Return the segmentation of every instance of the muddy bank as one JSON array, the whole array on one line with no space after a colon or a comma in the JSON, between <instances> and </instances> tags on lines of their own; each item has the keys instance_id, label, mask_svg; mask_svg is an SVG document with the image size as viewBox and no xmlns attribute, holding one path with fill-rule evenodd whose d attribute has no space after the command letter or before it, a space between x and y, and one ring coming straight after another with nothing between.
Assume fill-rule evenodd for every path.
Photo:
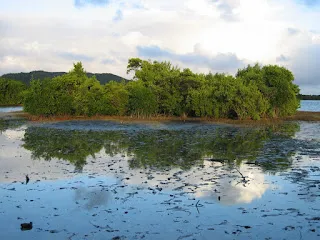
<instances>
[{"instance_id":1,"label":"muddy bank","mask_svg":"<svg viewBox=\"0 0 320 240\"><path fill-rule=\"evenodd\" d=\"M14 119L23 118L28 119L29 115L28 114L21 111L19 112L0 112L0 119Z\"/></svg>"},{"instance_id":2,"label":"muddy bank","mask_svg":"<svg viewBox=\"0 0 320 240\"><path fill-rule=\"evenodd\" d=\"M182 117L167 116L145 117L121 116L94 116L90 117L86 116L51 116L47 117L43 116L36 116L23 112L0 113L0 119L5 119L24 118L31 121L38 122L58 121L81 120L111 120L123 122L173 122L171 121L180 122L200 122L233 124L235 125L239 124L244 125L258 125L275 124L280 123L284 121L320 121L320 112L313 112L299 111L293 116L288 117L271 119L251 120L242 120L224 119L204 118Z\"/></svg>"},{"instance_id":3,"label":"muddy bank","mask_svg":"<svg viewBox=\"0 0 320 240\"><path fill-rule=\"evenodd\" d=\"M293 116L285 118L285 120L289 120L306 121L320 121L320 112L311 112L303 111L299 111Z\"/></svg>"}]
</instances>

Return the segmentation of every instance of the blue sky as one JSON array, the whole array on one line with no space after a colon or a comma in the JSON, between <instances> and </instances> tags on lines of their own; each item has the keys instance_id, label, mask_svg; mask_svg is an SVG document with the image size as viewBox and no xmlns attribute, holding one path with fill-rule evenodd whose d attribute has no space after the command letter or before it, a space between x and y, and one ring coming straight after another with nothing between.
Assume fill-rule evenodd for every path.
<instances>
[{"instance_id":1,"label":"blue sky","mask_svg":"<svg viewBox=\"0 0 320 240\"><path fill-rule=\"evenodd\" d=\"M183 68L187 67L196 72L223 72L234 74L238 69L257 62L264 64L278 64L286 67L294 73L296 82L300 87L303 94L320 94L320 23L320 0L160 0L57 0L53 1L33 0L0 0L0 75L5 73L37 70L58 71L69 71L75 61L82 61L86 70L93 72L111 72L127 78L126 69L128 58L133 57L156 60L166 60Z\"/></svg>"},{"instance_id":2,"label":"blue sky","mask_svg":"<svg viewBox=\"0 0 320 240\"><path fill-rule=\"evenodd\" d=\"M298 0L298 3L303 4L309 6L315 6L319 4L320 4L320 0Z\"/></svg>"}]
</instances>

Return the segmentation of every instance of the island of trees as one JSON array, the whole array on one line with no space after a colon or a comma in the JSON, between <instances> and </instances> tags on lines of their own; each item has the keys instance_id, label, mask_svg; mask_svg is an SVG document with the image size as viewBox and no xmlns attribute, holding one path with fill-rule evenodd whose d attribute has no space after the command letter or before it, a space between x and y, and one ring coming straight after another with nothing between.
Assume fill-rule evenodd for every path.
<instances>
[{"instance_id":1,"label":"island of trees","mask_svg":"<svg viewBox=\"0 0 320 240\"><path fill-rule=\"evenodd\" d=\"M272 118L293 115L299 107L299 87L293 83L294 77L290 71L283 67L273 65L261 66L257 64L243 69L239 69L235 76L224 74L204 74L194 73L188 68L182 70L168 62L148 61L137 58L132 58L128 60L127 73L132 72L134 76L132 81L111 81L102 85L94 75L88 77L81 62L75 63L73 69L69 72L55 77L42 80L32 80L28 88L20 82L9 80L0 79L0 93L7 99L15 99L16 101L6 100L13 104L22 103L25 111L33 115L53 116L68 115L76 116L111 115L121 116L126 115L132 115L137 117L162 116L179 116L248 119ZM20 84L19 87L10 87L15 84Z\"/></svg>"}]
</instances>

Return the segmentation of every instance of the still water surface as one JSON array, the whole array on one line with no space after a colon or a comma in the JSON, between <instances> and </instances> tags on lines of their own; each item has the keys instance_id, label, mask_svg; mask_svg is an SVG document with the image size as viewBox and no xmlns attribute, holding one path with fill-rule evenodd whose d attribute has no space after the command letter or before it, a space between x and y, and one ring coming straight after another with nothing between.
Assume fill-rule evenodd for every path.
<instances>
[{"instance_id":1,"label":"still water surface","mask_svg":"<svg viewBox=\"0 0 320 240\"><path fill-rule=\"evenodd\" d=\"M300 102L301 106L298 110L299 111L307 111L316 112L320 112L320 100L303 100Z\"/></svg>"},{"instance_id":2,"label":"still water surface","mask_svg":"<svg viewBox=\"0 0 320 240\"><path fill-rule=\"evenodd\" d=\"M0 239L111 239L115 237L122 239L320 239L320 123L295 122L265 127L237 127L225 125L188 123L143 123L139 124L104 121L74 121L55 123L32 123L15 120L0 120ZM29 231L20 231L20 223L33 222L33 229ZM26 185L26 173L31 179Z\"/></svg>"}]
</instances>

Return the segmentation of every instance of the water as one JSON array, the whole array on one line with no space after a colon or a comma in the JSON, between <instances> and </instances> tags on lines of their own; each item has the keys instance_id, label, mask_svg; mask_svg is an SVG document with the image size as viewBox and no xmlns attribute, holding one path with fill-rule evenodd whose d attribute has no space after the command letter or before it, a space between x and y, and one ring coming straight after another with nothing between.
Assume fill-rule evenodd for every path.
<instances>
[{"instance_id":1,"label":"water","mask_svg":"<svg viewBox=\"0 0 320 240\"><path fill-rule=\"evenodd\" d=\"M301 103L301 107L297 110L300 111L307 111L316 112L320 112L320 101L318 100L302 100Z\"/></svg>"},{"instance_id":2,"label":"water","mask_svg":"<svg viewBox=\"0 0 320 240\"><path fill-rule=\"evenodd\" d=\"M72 121L56 123L33 123L15 120L0 120L0 235L0 239L111 239L115 237L122 239L318 239L320 235L320 122L292 122L279 125L261 127L237 127L225 125L189 123L120 123L108 121ZM20 223L33 222L33 229L29 231L20 231ZM26 183L25 173L30 177L30 182Z\"/></svg>"},{"instance_id":3,"label":"water","mask_svg":"<svg viewBox=\"0 0 320 240\"><path fill-rule=\"evenodd\" d=\"M5 113L9 112L13 112L22 111L23 109L23 107L21 106L16 106L12 107L0 107L0 113L3 112L7 112Z\"/></svg>"}]
</instances>

